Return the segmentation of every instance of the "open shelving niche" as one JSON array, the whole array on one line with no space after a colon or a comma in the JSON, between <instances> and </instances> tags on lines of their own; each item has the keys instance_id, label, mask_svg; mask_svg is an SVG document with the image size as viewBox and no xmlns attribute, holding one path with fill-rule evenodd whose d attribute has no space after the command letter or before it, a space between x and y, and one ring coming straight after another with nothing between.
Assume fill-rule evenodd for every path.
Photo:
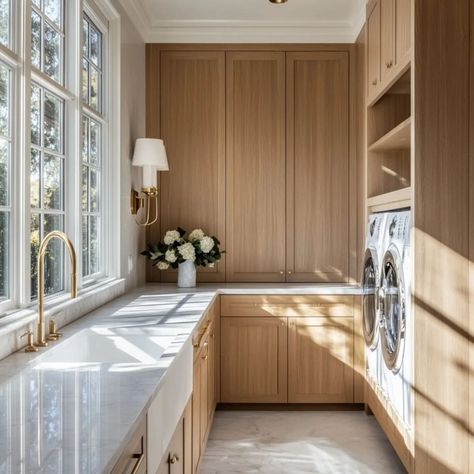
<instances>
[{"instance_id":1,"label":"open shelving niche","mask_svg":"<svg viewBox=\"0 0 474 474\"><path fill-rule=\"evenodd\" d=\"M411 180L411 145L412 139L411 96L411 71L409 68L379 100L367 108L367 205L369 212L378 212L410 207L412 203Z\"/></svg>"}]
</instances>

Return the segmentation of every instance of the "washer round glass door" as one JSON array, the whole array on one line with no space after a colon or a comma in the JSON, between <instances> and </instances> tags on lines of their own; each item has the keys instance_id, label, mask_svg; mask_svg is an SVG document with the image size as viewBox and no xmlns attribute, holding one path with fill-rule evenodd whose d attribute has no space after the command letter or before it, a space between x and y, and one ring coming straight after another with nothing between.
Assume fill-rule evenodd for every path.
<instances>
[{"instance_id":1,"label":"washer round glass door","mask_svg":"<svg viewBox=\"0 0 474 474\"><path fill-rule=\"evenodd\" d=\"M400 256L395 247L387 251L384 257L382 269L381 286L381 339L383 355L386 365L392 372L397 373L401 366L403 358L405 339L406 316L405 311L405 297L403 284L402 263Z\"/></svg>"},{"instance_id":2,"label":"washer round glass door","mask_svg":"<svg viewBox=\"0 0 474 474\"><path fill-rule=\"evenodd\" d=\"M379 272L376 253L371 249L367 249L365 254L362 280L363 298L363 328L366 344L372 351L376 347L378 340L379 327L378 306Z\"/></svg>"}]
</instances>

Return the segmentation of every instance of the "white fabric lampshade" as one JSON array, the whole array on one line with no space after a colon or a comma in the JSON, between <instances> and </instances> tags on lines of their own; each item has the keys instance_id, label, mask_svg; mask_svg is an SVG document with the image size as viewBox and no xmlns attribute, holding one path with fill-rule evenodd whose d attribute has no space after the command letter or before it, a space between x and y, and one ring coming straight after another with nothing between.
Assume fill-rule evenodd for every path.
<instances>
[{"instance_id":1,"label":"white fabric lampshade","mask_svg":"<svg viewBox=\"0 0 474 474\"><path fill-rule=\"evenodd\" d=\"M136 140L134 153L132 162L133 166L150 166L156 169L156 171L169 171L169 168L166 151L163 140L147 138L141 138Z\"/></svg>"}]
</instances>

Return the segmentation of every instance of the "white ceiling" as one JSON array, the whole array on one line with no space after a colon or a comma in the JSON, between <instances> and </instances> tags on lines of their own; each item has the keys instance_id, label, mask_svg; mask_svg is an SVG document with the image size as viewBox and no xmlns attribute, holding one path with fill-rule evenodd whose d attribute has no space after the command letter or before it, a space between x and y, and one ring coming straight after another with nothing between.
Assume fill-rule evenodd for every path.
<instances>
[{"instance_id":1,"label":"white ceiling","mask_svg":"<svg viewBox=\"0 0 474 474\"><path fill-rule=\"evenodd\" d=\"M146 42L353 42L360 30L365 18L365 0L288 0L288 3L280 5L271 4L268 0L119 0Z\"/></svg>"}]
</instances>

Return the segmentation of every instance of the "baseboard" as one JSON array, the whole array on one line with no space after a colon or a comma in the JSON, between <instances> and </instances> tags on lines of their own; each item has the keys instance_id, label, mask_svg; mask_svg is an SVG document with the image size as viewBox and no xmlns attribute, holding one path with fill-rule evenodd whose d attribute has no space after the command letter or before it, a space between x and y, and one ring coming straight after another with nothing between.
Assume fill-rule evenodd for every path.
<instances>
[{"instance_id":1,"label":"baseboard","mask_svg":"<svg viewBox=\"0 0 474 474\"><path fill-rule=\"evenodd\" d=\"M218 403L216 410L241 410L258 411L362 411L365 405L361 403L354 404L287 404L281 403L269 404L265 403L261 404L257 403Z\"/></svg>"}]
</instances>

